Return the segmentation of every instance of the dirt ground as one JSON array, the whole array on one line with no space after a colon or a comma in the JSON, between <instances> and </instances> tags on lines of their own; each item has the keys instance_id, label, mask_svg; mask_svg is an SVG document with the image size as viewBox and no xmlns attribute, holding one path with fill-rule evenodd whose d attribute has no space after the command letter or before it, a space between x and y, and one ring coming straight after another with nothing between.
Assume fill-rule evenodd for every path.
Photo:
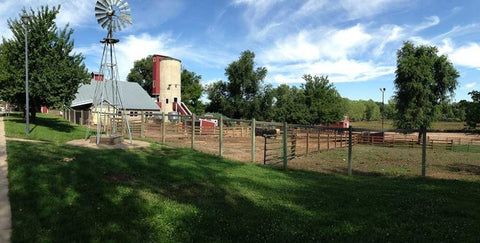
<instances>
[{"instance_id":1,"label":"dirt ground","mask_svg":"<svg viewBox=\"0 0 480 243\"><path fill-rule=\"evenodd\" d=\"M137 148L146 147L150 146L150 143L143 141L133 140L131 144L130 141L126 140L122 143L114 145L100 144L92 143L88 140L83 139L79 139L77 140L73 140L66 143L69 145L92 148L101 149L130 149Z\"/></svg>"}]
</instances>

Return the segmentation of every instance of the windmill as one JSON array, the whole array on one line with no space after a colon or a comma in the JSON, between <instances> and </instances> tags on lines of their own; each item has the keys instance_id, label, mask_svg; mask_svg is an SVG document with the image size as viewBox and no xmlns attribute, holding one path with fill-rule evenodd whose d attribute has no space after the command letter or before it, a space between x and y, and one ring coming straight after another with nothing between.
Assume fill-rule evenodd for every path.
<instances>
[{"instance_id":1,"label":"windmill","mask_svg":"<svg viewBox=\"0 0 480 243\"><path fill-rule=\"evenodd\" d=\"M130 128L126 114L125 108L123 105L118 86L118 79L119 75L115 51L115 44L119 42L119 39L112 38L114 33L122 30L128 24L132 25L132 20L128 3L123 0L97 0L95 8L95 16L101 27L107 30L107 37L100 41L104 46L99 74L103 77L103 80L96 83L93 101L92 113L96 114L97 125L96 144L100 144L102 132L106 132L107 136L114 137L119 137L118 133L122 133L125 127L128 133L131 143L132 139ZM89 135L90 126L87 130L86 138ZM123 124L119 130L119 120ZM91 123L89 120L89 127Z\"/></svg>"}]
</instances>

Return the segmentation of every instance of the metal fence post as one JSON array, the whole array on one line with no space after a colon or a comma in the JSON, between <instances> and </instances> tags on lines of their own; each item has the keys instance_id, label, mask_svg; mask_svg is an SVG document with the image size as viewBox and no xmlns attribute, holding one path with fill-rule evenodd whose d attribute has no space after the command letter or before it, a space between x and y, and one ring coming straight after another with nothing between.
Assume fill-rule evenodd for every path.
<instances>
[{"instance_id":1,"label":"metal fence post","mask_svg":"<svg viewBox=\"0 0 480 243\"><path fill-rule=\"evenodd\" d=\"M251 124L252 129L251 134L251 161L254 162L255 162L255 137L256 121L254 117L252 120L252 126Z\"/></svg>"},{"instance_id":2,"label":"metal fence post","mask_svg":"<svg viewBox=\"0 0 480 243\"><path fill-rule=\"evenodd\" d=\"M287 157L288 153L287 148L287 122L284 122L283 127L283 166L286 171L287 168Z\"/></svg>"},{"instance_id":3,"label":"metal fence post","mask_svg":"<svg viewBox=\"0 0 480 243\"><path fill-rule=\"evenodd\" d=\"M220 116L219 127L219 156L222 157L223 157L223 116Z\"/></svg>"},{"instance_id":4,"label":"metal fence post","mask_svg":"<svg viewBox=\"0 0 480 243\"><path fill-rule=\"evenodd\" d=\"M165 144L166 144L166 119L165 114L166 113L162 112L162 143Z\"/></svg>"},{"instance_id":5,"label":"metal fence post","mask_svg":"<svg viewBox=\"0 0 480 243\"><path fill-rule=\"evenodd\" d=\"M192 120L192 124L191 139L191 150L194 150L195 133L195 114L192 114L191 118Z\"/></svg>"},{"instance_id":6,"label":"metal fence post","mask_svg":"<svg viewBox=\"0 0 480 243\"><path fill-rule=\"evenodd\" d=\"M348 145L348 175L351 176L352 174L352 160L351 162L352 156L352 126L349 126L348 131L349 133L348 138L349 136Z\"/></svg>"}]
</instances>

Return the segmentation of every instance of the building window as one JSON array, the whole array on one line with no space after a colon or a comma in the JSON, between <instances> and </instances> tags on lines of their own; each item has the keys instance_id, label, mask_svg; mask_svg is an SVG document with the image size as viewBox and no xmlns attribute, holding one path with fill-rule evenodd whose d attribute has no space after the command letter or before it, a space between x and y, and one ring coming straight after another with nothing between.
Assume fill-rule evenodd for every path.
<instances>
[{"instance_id":1,"label":"building window","mask_svg":"<svg viewBox=\"0 0 480 243\"><path fill-rule=\"evenodd\" d=\"M167 105L169 103L169 99L167 97L166 102Z\"/></svg>"},{"instance_id":2,"label":"building window","mask_svg":"<svg viewBox=\"0 0 480 243\"><path fill-rule=\"evenodd\" d=\"M178 98L176 97L174 97L174 101L175 103L178 102Z\"/></svg>"}]
</instances>

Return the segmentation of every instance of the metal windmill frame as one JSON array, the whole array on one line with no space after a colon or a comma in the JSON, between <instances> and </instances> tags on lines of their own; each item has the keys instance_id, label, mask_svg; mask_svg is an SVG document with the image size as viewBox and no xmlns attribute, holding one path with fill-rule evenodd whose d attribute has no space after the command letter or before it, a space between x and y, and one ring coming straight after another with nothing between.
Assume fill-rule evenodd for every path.
<instances>
[{"instance_id":1,"label":"metal windmill frame","mask_svg":"<svg viewBox=\"0 0 480 243\"><path fill-rule=\"evenodd\" d=\"M104 78L96 83L93 99L93 105L91 109L92 113L97 115L97 120L96 143L100 143L102 134L105 130L107 136L117 135L118 131L118 117L121 117L122 127L120 132L123 137L123 127L125 126L131 143L132 137L128 119L126 115L126 109L123 103L119 90L118 83L119 75L116 55L115 50L115 44L119 42L119 39L113 38L113 33L121 30L126 27L126 24L132 24L132 20L128 3L123 0L99 0L96 2L95 13L97 21L103 28L107 28L108 33L106 38L100 41L104 45L99 74ZM89 136L92 116L89 116L88 128L86 134L86 138ZM110 124L112 128L111 131L107 128ZM112 106L112 111L109 110Z\"/></svg>"}]
</instances>

